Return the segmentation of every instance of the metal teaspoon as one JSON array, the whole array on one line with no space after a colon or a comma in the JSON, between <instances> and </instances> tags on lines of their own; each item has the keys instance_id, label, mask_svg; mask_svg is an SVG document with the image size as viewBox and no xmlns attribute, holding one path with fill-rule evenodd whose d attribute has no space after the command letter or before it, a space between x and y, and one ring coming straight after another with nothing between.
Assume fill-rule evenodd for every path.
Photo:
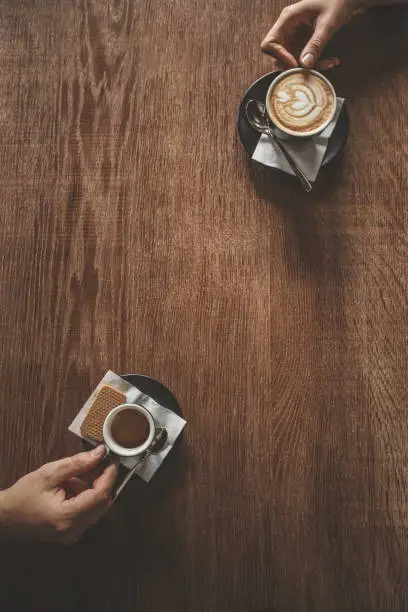
<instances>
[{"instance_id":1,"label":"metal teaspoon","mask_svg":"<svg viewBox=\"0 0 408 612\"><path fill-rule=\"evenodd\" d=\"M270 124L269 119L264 104L258 100L250 99L246 105L245 111L249 123L253 129L261 133L264 133L273 139L285 157L290 166L301 183L306 192L310 192L312 189L312 184L294 160L283 144L274 132Z\"/></svg>"}]
</instances>

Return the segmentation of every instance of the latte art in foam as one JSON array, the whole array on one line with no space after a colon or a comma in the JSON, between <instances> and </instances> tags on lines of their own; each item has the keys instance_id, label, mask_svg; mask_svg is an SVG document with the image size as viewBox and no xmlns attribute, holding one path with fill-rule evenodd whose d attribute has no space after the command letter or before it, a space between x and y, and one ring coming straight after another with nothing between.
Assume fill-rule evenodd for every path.
<instances>
[{"instance_id":1,"label":"latte art in foam","mask_svg":"<svg viewBox=\"0 0 408 612\"><path fill-rule=\"evenodd\" d=\"M335 105L335 97L329 84L318 74L303 70L299 70L284 75L271 89L268 102L270 116L274 123L283 129L302 134L316 131L333 117Z\"/></svg>"}]
</instances>

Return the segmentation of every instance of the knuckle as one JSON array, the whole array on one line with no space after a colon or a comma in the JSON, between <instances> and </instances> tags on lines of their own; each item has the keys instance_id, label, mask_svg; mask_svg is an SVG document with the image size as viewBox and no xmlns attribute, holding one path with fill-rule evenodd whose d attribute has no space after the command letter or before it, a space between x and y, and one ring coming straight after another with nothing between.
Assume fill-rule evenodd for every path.
<instances>
[{"instance_id":1,"label":"knuckle","mask_svg":"<svg viewBox=\"0 0 408 612\"><path fill-rule=\"evenodd\" d=\"M267 35L264 39L261 44L261 50L270 54L273 54L274 52L276 41L275 37L270 35Z\"/></svg>"},{"instance_id":2,"label":"knuckle","mask_svg":"<svg viewBox=\"0 0 408 612\"><path fill-rule=\"evenodd\" d=\"M82 458L81 454L77 454L79 455L75 455L69 458L70 467L72 470L76 470L79 469L82 465Z\"/></svg>"},{"instance_id":3,"label":"knuckle","mask_svg":"<svg viewBox=\"0 0 408 612\"><path fill-rule=\"evenodd\" d=\"M101 505L105 505L109 504L111 498L109 492L105 490L106 491L101 491L98 497L98 499L101 504Z\"/></svg>"},{"instance_id":4,"label":"knuckle","mask_svg":"<svg viewBox=\"0 0 408 612\"><path fill-rule=\"evenodd\" d=\"M286 6L282 9L281 13L281 17L285 19L289 18L293 13L293 7L291 6Z\"/></svg>"},{"instance_id":5,"label":"knuckle","mask_svg":"<svg viewBox=\"0 0 408 612\"><path fill-rule=\"evenodd\" d=\"M66 458L63 468L68 471L72 473L79 472L83 464L82 458L82 454L78 454L71 457Z\"/></svg>"},{"instance_id":6,"label":"knuckle","mask_svg":"<svg viewBox=\"0 0 408 612\"><path fill-rule=\"evenodd\" d=\"M54 527L57 534L62 538L66 537L69 533L70 527L71 525L69 521L65 519L60 519L55 522Z\"/></svg>"},{"instance_id":7,"label":"knuckle","mask_svg":"<svg viewBox=\"0 0 408 612\"><path fill-rule=\"evenodd\" d=\"M313 51L318 52L322 49L323 45L323 39L319 36L315 36L310 42L310 46Z\"/></svg>"},{"instance_id":8,"label":"knuckle","mask_svg":"<svg viewBox=\"0 0 408 612\"><path fill-rule=\"evenodd\" d=\"M53 467L51 463L45 463L40 469L42 475L45 480L48 481L53 477L54 471Z\"/></svg>"}]
</instances>

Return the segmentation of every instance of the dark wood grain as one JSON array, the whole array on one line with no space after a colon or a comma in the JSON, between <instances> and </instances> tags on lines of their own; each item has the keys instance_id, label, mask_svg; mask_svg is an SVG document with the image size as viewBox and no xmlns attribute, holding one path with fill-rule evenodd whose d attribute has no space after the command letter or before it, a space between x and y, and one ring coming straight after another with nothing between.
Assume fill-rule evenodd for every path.
<instances>
[{"instance_id":1,"label":"dark wood grain","mask_svg":"<svg viewBox=\"0 0 408 612\"><path fill-rule=\"evenodd\" d=\"M5 0L0 4L0 255L1 334L0 486L6 487L25 472L81 448L66 428L105 370L147 373L165 382L176 395L189 424L184 443L150 485L129 488L107 518L73 548L1 546L1 610L47 611L244 612L268 608L281 612L403 611L408 609L408 510L407 315L408 15L406 9L378 10L355 22L332 43L344 62L333 79L340 94L347 95L352 130L346 152L324 174L310 197L303 195L292 181L250 165L235 134L235 113L242 93L254 79L271 68L271 60L259 54L259 42L285 3L260 0L118 0L73 2Z\"/></svg>"}]
</instances>

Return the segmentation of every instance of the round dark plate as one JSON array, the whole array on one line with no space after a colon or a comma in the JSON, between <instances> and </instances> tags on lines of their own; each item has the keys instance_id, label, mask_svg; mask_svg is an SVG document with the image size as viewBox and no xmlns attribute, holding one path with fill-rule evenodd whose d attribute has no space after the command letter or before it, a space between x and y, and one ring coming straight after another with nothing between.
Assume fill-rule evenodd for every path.
<instances>
[{"instance_id":1,"label":"round dark plate","mask_svg":"<svg viewBox=\"0 0 408 612\"><path fill-rule=\"evenodd\" d=\"M182 418L182 414L177 400L171 391L160 382L148 376L139 374L127 374L120 376L125 380L132 385L134 385L144 393L152 398L158 403L164 407L172 411Z\"/></svg>"},{"instance_id":2,"label":"round dark plate","mask_svg":"<svg viewBox=\"0 0 408 612\"><path fill-rule=\"evenodd\" d=\"M265 100L267 91L271 83L280 73L279 71L274 71L263 76L253 83L246 92L239 107L237 119L237 129L241 141L248 154L252 157L259 140L260 134L253 129L249 124L246 117L245 110L247 102L251 99L256 99L264 102ZM329 139L326 154L321 165L325 166L337 156L341 152L345 145L348 137L349 129L349 118L346 103L344 103L335 128ZM270 168L275 170L277 168Z\"/></svg>"}]
</instances>

